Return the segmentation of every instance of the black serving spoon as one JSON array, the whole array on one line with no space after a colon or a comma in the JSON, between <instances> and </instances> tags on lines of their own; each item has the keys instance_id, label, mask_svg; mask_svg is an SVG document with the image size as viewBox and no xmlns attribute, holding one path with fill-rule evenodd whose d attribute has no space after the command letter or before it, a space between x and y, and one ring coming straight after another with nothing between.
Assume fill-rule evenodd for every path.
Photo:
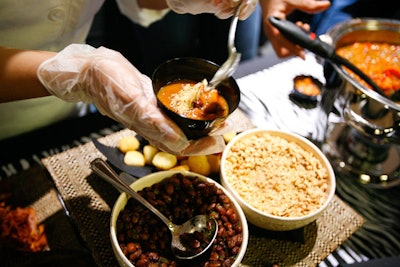
<instances>
[{"instance_id":1,"label":"black serving spoon","mask_svg":"<svg viewBox=\"0 0 400 267\"><path fill-rule=\"evenodd\" d=\"M346 67L355 73L367 83L371 86L374 91L383 96L386 97L383 91L378 87L374 81L370 78L361 70L346 59L338 55L333 47L325 42L324 42L317 36L313 33L308 32L302 29L292 22L287 20L282 20L276 17L271 16L269 19L270 23L280 31L285 38L294 43L304 48L329 61L334 64L338 65L342 65Z\"/></svg>"}]
</instances>

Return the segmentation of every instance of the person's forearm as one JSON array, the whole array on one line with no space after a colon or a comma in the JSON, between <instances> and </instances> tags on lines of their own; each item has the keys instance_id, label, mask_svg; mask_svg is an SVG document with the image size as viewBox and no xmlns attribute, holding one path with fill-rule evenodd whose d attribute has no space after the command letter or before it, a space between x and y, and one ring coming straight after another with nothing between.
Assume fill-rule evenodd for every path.
<instances>
[{"instance_id":1,"label":"person's forearm","mask_svg":"<svg viewBox=\"0 0 400 267\"><path fill-rule=\"evenodd\" d=\"M165 0L137 0L138 4L141 8L145 8L150 9L160 10L168 8L168 6Z\"/></svg>"},{"instance_id":2,"label":"person's forearm","mask_svg":"<svg viewBox=\"0 0 400 267\"><path fill-rule=\"evenodd\" d=\"M36 72L39 65L45 60L55 55L56 53L44 51L33 51L13 49L11 48L0 47L0 102L6 102L31 98L47 96L49 95L48 91L43 86L38 79Z\"/></svg>"}]
</instances>

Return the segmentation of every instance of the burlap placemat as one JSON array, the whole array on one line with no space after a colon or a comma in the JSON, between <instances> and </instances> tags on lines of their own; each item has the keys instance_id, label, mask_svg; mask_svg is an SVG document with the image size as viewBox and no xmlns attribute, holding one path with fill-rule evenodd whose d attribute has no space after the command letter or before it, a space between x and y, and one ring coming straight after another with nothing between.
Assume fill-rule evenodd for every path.
<instances>
[{"instance_id":1,"label":"burlap placemat","mask_svg":"<svg viewBox=\"0 0 400 267\"><path fill-rule=\"evenodd\" d=\"M65 202L66 207L82 238L92 252L94 259L99 266L117 266L113 253L109 237L109 222L112 206L118 195L117 191L110 185L92 173L89 167L90 162L97 157L105 158L91 142L41 160L52 177L56 186ZM281 266L302 266L306 267L315 266L332 252L363 224L364 219L336 196L324 214L313 223L301 229L287 232L272 232L250 226L250 237L247 251L243 263L252 266L269 266L273 263L277 263ZM106 145L115 146L120 138L133 132L126 129L103 138L99 140Z\"/></svg>"}]
</instances>

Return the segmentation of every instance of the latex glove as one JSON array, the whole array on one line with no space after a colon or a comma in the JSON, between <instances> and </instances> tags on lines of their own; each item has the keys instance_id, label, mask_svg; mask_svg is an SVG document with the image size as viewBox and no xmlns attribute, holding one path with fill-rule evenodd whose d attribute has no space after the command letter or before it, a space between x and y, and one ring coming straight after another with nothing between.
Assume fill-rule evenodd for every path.
<instances>
[{"instance_id":1,"label":"latex glove","mask_svg":"<svg viewBox=\"0 0 400 267\"><path fill-rule=\"evenodd\" d=\"M54 57L42 63L37 72L38 78L50 93L66 101L73 102L82 101L88 103L92 102L101 113L121 123L146 139L153 145L165 151L179 155L185 155L208 154L221 152L225 145L222 136L207 137L194 141L189 141L176 124L167 117L158 109L155 96L153 92L151 80L146 76L142 74L125 58L118 52L102 47L96 49L88 45L72 44L64 49Z\"/></svg>"},{"instance_id":2,"label":"latex glove","mask_svg":"<svg viewBox=\"0 0 400 267\"><path fill-rule=\"evenodd\" d=\"M330 1L326 0L325 1L321 0L260 0L263 16L263 26L264 32L278 56L282 58L294 55L298 56L304 59L305 55L303 48L294 44L281 35L278 29L275 28L269 21L269 16L274 16L283 19L295 10L300 10L306 13L312 14L324 11L325 10L330 7ZM306 30L309 30L309 25L298 21L296 24Z\"/></svg>"},{"instance_id":3,"label":"latex glove","mask_svg":"<svg viewBox=\"0 0 400 267\"><path fill-rule=\"evenodd\" d=\"M195 15L202 13L212 13L216 16L221 19L225 19L232 16L237 6L243 1L241 8L240 6L239 19L244 20L249 17L254 10L259 0L167 0L168 6L175 12L181 14L187 13Z\"/></svg>"}]
</instances>

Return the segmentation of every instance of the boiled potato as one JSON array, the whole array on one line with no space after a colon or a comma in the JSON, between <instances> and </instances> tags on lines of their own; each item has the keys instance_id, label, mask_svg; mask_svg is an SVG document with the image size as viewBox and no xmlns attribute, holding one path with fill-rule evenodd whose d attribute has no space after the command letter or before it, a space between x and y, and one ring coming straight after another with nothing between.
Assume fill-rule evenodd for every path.
<instances>
[{"instance_id":1,"label":"boiled potato","mask_svg":"<svg viewBox=\"0 0 400 267\"><path fill-rule=\"evenodd\" d=\"M138 139L134 136L126 136L124 137L123 137L119 140L118 145L119 150L123 153L125 153L129 151L137 150L140 146L140 143Z\"/></svg>"},{"instance_id":2,"label":"boiled potato","mask_svg":"<svg viewBox=\"0 0 400 267\"><path fill-rule=\"evenodd\" d=\"M210 166L210 172L213 174L219 173L220 168L221 156L220 154L210 154L212 155L207 155L207 159Z\"/></svg>"},{"instance_id":3,"label":"boiled potato","mask_svg":"<svg viewBox=\"0 0 400 267\"><path fill-rule=\"evenodd\" d=\"M156 153L153 158L152 163L157 169L162 170L168 170L176 166L178 161L176 155L171 154L166 152L160 151Z\"/></svg>"},{"instance_id":4,"label":"boiled potato","mask_svg":"<svg viewBox=\"0 0 400 267\"><path fill-rule=\"evenodd\" d=\"M178 165L174 167L169 170L185 171L189 171L190 169L188 165Z\"/></svg>"},{"instance_id":5,"label":"boiled potato","mask_svg":"<svg viewBox=\"0 0 400 267\"><path fill-rule=\"evenodd\" d=\"M228 143L238 134L235 132L228 132L224 134L223 135L224 140L227 144Z\"/></svg>"},{"instance_id":6,"label":"boiled potato","mask_svg":"<svg viewBox=\"0 0 400 267\"><path fill-rule=\"evenodd\" d=\"M124 158L124 162L126 165L133 166L145 166L145 160L144 155L140 152L136 150L132 150L134 151L129 151L125 153Z\"/></svg>"},{"instance_id":7,"label":"boiled potato","mask_svg":"<svg viewBox=\"0 0 400 267\"><path fill-rule=\"evenodd\" d=\"M205 155L199 155L197 156L189 156L188 159L188 163L190 170L190 171L195 172L202 175L206 176L210 175L211 171L211 167L207 159L207 156Z\"/></svg>"},{"instance_id":8,"label":"boiled potato","mask_svg":"<svg viewBox=\"0 0 400 267\"><path fill-rule=\"evenodd\" d=\"M156 153L159 152L158 148L155 147L151 145L145 145L143 148L143 152L146 164L150 165L151 163L152 165L152 161Z\"/></svg>"}]
</instances>

